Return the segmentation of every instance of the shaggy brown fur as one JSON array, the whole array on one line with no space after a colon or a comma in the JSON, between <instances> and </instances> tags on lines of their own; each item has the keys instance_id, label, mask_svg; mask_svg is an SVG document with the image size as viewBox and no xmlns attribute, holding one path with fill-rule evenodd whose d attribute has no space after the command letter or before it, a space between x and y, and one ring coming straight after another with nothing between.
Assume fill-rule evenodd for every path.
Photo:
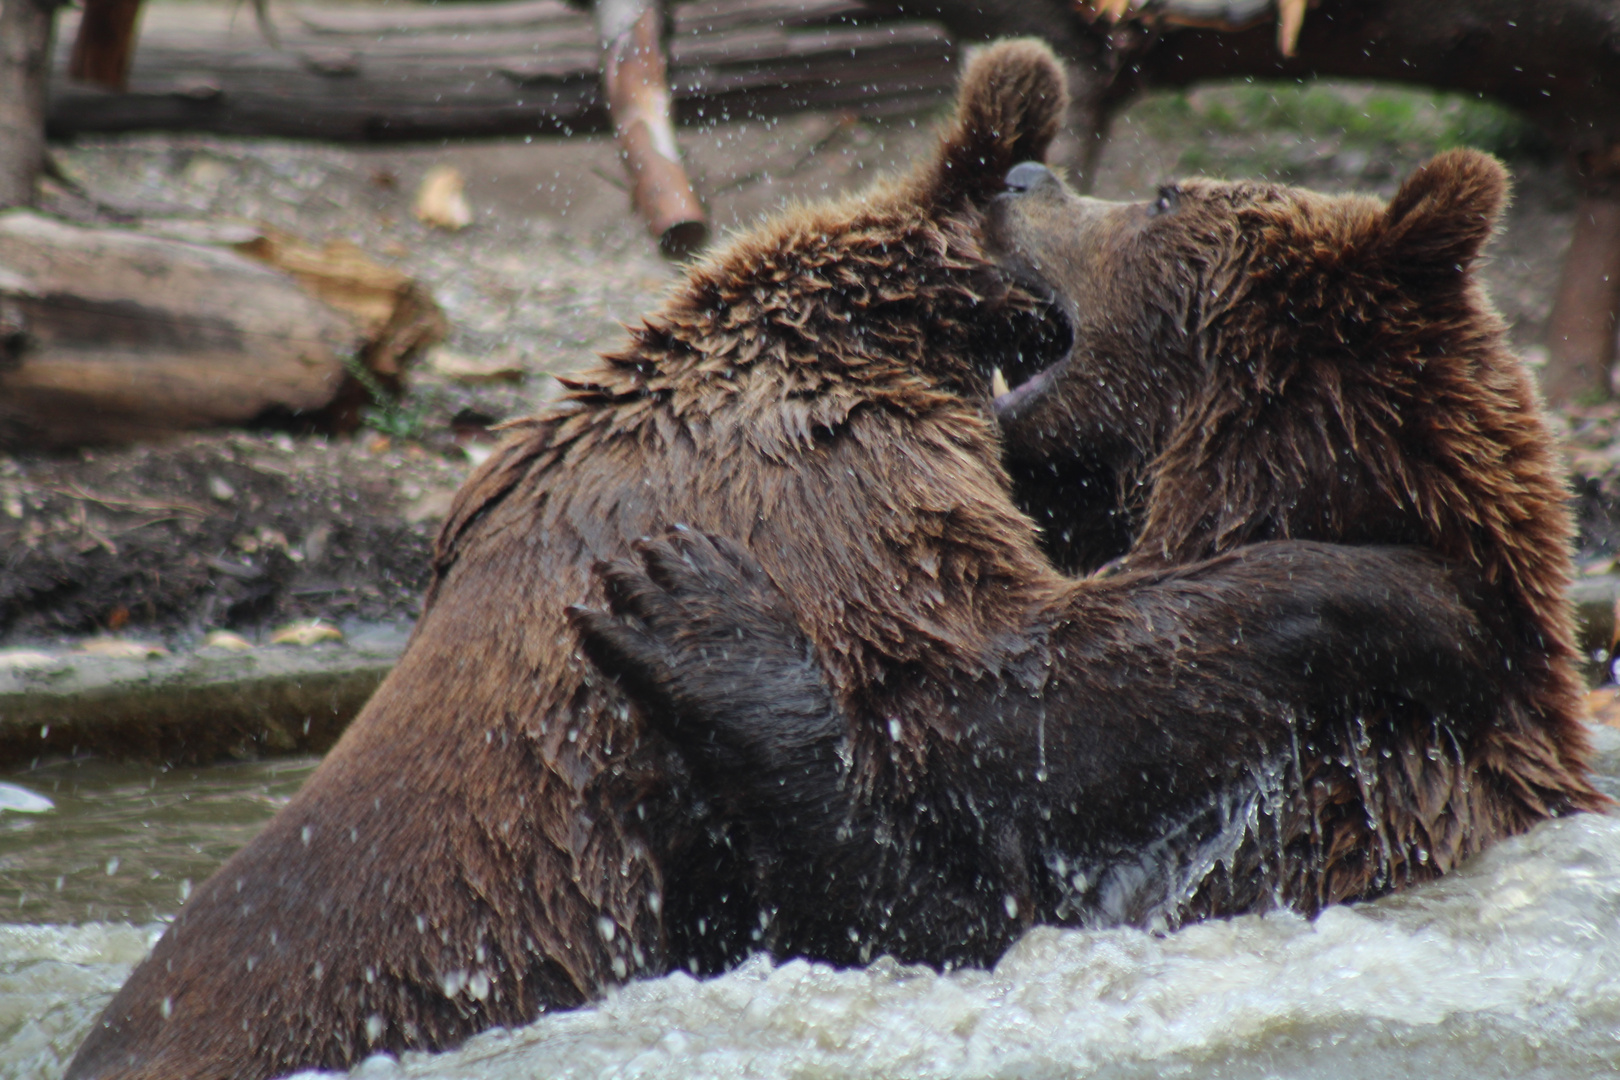
<instances>
[{"instance_id":1,"label":"shaggy brown fur","mask_svg":"<svg viewBox=\"0 0 1620 1080\"><path fill-rule=\"evenodd\" d=\"M1561 470L1529 373L1507 348L1504 328L1471 271L1507 197L1507 177L1497 161L1473 150L1442 153L1409 177L1388 205L1364 196L1327 196L1275 185L1195 180L1162 190L1152 203L1112 204L1075 197L1044 170L1034 170L991 211L992 246L1015 254L1072 304L1076 341L1070 356L998 402L1013 466L1039 470L1058 448L1072 458L1075 432L1090 432L1093 458L1140 529L1118 568L1168 566L1203 558L1260 540L1287 538L1422 545L1478 572L1487 591L1490 631L1527 699L1524 711L1506 710L1451 754L1429 760L1426 732L1389 733L1402 770L1381 770L1377 792L1331 764L1312 774L1319 818L1330 818L1329 859L1345 861L1322 884L1325 900L1366 894L1368 877L1429 878L1491 842L1553 815L1604 804L1588 782L1568 587L1572 527ZM1357 805L1367 797L1382 809L1369 820ZM1067 562L1096 561L1071 547Z\"/></svg>"},{"instance_id":2,"label":"shaggy brown fur","mask_svg":"<svg viewBox=\"0 0 1620 1080\"><path fill-rule=\"evenodd\" d=\"M983 255L975 203L1015 161L1042 153L1064 111L1064 88L1044 46L1016 42L988 51L965 75L960 113L916 176L842 203L800 209L731 243L698 267L622 351L576 381L561 403L519 426L462 491L439 544L436 580L407 654L294 801L202 887L106 1010L69 1069L70 1077L266 1077L314 1066L346 1067L375 1050L449 1046L475 1031L585 1002L625 979L682 965L714 971L750 948L757 913L718 826L706 822L677 760L579 656L563 608L600 598L589 567L676 520L752 539L845 679L857 684L926 653L972 668L1028 583L1051 579L1031 525L1005 498L984 351L1020 335L1041 307Z\"/></svg>"},{"instance_id":3,"label":"shaggy brown fur","mask_svg":"<svg viewBox=\"0 0 1620 1080\"><path fill-rule=\"evenodd\" d=\"M910 910L918 934L942 919L917 890L989 919L1002 901L1052 920L1161 922L1288 904L1305 912L1436 876L1496 839L1558 814L1604 805L1587 780L1567 602L1569 520L1550 441L1525 370L1504 350L1502 329L1469 271L1506 195L1501 166L1477 152L1452 152L1417 171L1389 205L1265 185L1189 182L1139 206L1075 198L1043 166L1021 164L988 212L991 246L1033 291L1050 290L1067 310L1073 350L996 401L1019 490L1059 562L1083 569L1117 556L1110 578L1081 584L1052 630L1094 619L1024 695L975 675L941 687L939 670L903 684L909 704L928 699L953 720L941 732L973 748L972 776L941 746L903 784L864 776L859 736L883 718L852 710L837 675L818 697L816 668L792 662L820 640L800 641L743 554L688 538L644 548L648 572L620 562L605 570L618 620L580 613L588 644L763 838L755 868L776 908L773 944L838 959L856 957L825 922L831 897L802 904L802 852L855 872L875 897L865 921L905 929L886 913ZM1380 699L1372 650L1350 642L1328 664L1362 673L1369 695L1339 704L1328 693L1279 729L1270 718L1247 730L1195 693L1179 699L1186 725L1179 772L1153 754L1178 698L1156 699L1146 669L1173 683L1201 679L1144 647L1127 666L1116 636L1119 614L1150 612L1172 576L1200 583L1188 605L1211 599L1220 587L1200 560L1231 552L1272 559L1301 540L1418 545L1453 567L1448 586L1410 576L1435 618L1460 601L1480 620L1440 650L1472 652L1479 698L1468 704L1462 690ZM1371 547L1359 551L1367 601L1388 603L1373 619L1414 619L1399 571L1378 569ZM1225 615L1256 666L1274 662L1260 628L1279 613L1230 606ZM1018 738L1043 741L1040 766L999 776L1019 791L998 793L985 761L1020 760ZM1332 578L1320 564L1294 583L1302 592ZM967 849L985 870L960 888ZM833 745L848 731L856 765ZM912 817L902 845L886 838ZM1114 739L1146 744L1122 755ZM918 955L891 937L882 947Z\"/></svg>"},{"instance_id":4,"label":"shaggy brown fur","mask_svg":"<svg viewBox=\"0 0 1620 1080\"><path fill-rule=\"evenodd\" d=\"M1362 678L1409 683L1423 715L1445 715L1481 665L1473 616L1443 574L1422 558L1334 553L1300 545L1257 545L1186 575L1133 575L1079 592L1049 566L1034 526L1010 501L988 389L989 367L1044 339L1050 296L1022 286L983 251L981 199L1016 160L1039 155L1063 111L1061 76L1044 47L1019 42L987 50L964 75L963 104L937 155L911 178L856 200L800 210L738 239L694 269L665 305L555 407L522 425L464 488L442 535L426 611L401 663L295 800L198 892L106 1011L69 1071L72 1077L266 1077L308 1066L346 1067L374 1050L449 1046L474 1031L582 1003L622 980L683 965L716 971L755 945L760 909L743 855L750 837L708 814L682 760L580 656L564 607L604 602L591 564L627 554L634 539L680 521L743 540L792 605L844 703L877 721L848 747L872 791L916 792L935 780L966 781L974 727L943 696L955 685L1013 694L1059 657L1103 649L1112 661L1082 668L1073 694L1110 693L1118 707L1106 754L1053 737L1053 752L1161 776L1169 793L1186 787L1176 764L1286 737L1288 716L1319 711L1343 726L1342 704ZM913 944L917 955L982 958L1002 948L1036 910L1016 828L965 836L962 853L1024 907L931 906ZM1032 775L1037 759L1015 751L1034 727L1014 716L1005 756L985 768ZM1193 707L1226 723L1144 736L1138 714L1168 722ZM892 916L846 908L871 923L879 947L908 933ZM1365 653L1364 666L1340 676L1326 662L1347 649ZM1368 577L1400 589L1395 601L1363 594ZM931 850L954 845L953 832L921 830Z\"/></svg>"}]
</instances>

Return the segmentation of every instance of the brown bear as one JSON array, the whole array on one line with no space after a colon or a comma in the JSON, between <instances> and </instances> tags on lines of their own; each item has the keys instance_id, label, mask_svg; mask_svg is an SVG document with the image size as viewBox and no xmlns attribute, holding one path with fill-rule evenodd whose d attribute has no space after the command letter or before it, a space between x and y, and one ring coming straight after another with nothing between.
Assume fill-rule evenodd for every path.
<instances>
[{"instance_id":1,"label":"brown bear","mask_svg":"<svg viewBox=\"0 0 1620 1080\"><path fill-rule=\"evenodd\" d=\"M1486 845L1552 816L1605 804L1588 782L1568 602L1571 524L1556 455L1527 371L1505 348L1504 331L1471 271L1507 196L1502 166L1479 152L1450 151L1419 169L1387 204L1266 184L1187 181L1137 205L1078 198L1041 164L1020 164L987 210L987 245L1031 289L1061 298L1073 345L1055 365L1011 373L1018 385L995 400L1008 467L1059 565L1110 571L1080 586L1099 598L1088 633L1032 652L1022 687L971 669L946 674L919 655L902 695L933 700L951 737L908 752L886 769L850 749L883 741L890 713L846 692L844 678L744 549L688 531L641 547L645 568L621 560L602 567L615 617L577 612L589 653L622 683L750 832L757 887L772 917L764 940L779 951L854 961L876 948L937 962L962 955L935 939L919 952L914 939L937 925L990 922L1016 909L1039 921L1173 925L1187 918L1287 905L1306 913L1437 876ZM1359 697L1348 709L1249 728L1187 687L1208 675L1195 651L1159 659L1162 697L1119 701L1121 643L1136 620L1157 621L1144 598L1178 579L1201 599L1220 586L1204 576L1223 553L1308 547L1328 540L1362 553L1428 550L1450 569L1453 595L1437 588L1410 603L1463 604L1480 622L1452 646L1483 658L1476 701L1438 713ZM1271 663L1268 617L1235 602L1228 631L1259 667ZM1380 618L1406 618L1393 579L1362 583L1392 601ZM1163 739L1177 741L1186 758L1145 768ZM1350 648L1324 665L1364 665Z\"/></svg>"},{"instance_id":2,"label":"brown bear","mask_svg":"<svg viewBox=\"0 0 1620 1080\"><path fill-rule=\"evenodd\" d=\"M70 1066L70 1077L268 1077L307 1067L347 1067L374 1051L446 1047L479 1030L582 1004L623 980L681 967L714 972L757 946L761 912L741 831L708 807L682 758L581 655L565 607L604 602L591 566L628 553L633 540L679 521L742 539L780 587L842 693L881 708L882 762L903 783L930 760L930 747L959 741L940 690L968 680L1036 680L1098 601L1052 569L1032 523L1011 501L990 394L991 371L1062 346L1067 328L1056 301L985 250L984 209L1013 165L1042 154L1065 108L1060 72L1043 46L1019 42L989 49L966 70L958 110L933 156L910 177L855 199L796 210L730 242L692 271L621 351L573 381L562 401L521 425L463 488L442 533L423 615L401 662L294 800L201 888L109 1005ZM1338 719L1361 684L1412 676L1387 707L1445 716L1475 696L1477 617L1428 557L1257 545L1130 601L1153 625L1120 618L1116 676L1130 722L1169 723L1194 697L1238 731L1276 726L1295 713ZM998 949L1024 916L1006 914L962 932L974 957ZM1201 675L1168 694L1164 657L1195 659ZM1177 738L1142 745L1147 763L1184 756ZM1253 621L1254 633L1235 649L1230 627Z\"/></svg>"}]
</instances>

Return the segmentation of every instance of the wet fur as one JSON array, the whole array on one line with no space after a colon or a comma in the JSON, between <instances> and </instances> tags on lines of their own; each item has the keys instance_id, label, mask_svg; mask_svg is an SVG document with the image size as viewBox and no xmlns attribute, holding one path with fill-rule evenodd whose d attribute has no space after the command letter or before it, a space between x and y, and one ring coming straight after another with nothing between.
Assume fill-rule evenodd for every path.
<instances>
[{"instance_id":1,"label":"wet fur","mask_svg":"<svg viewBox=\"0 0 1620 1080\"><path fill-rule=\"evenodd\" d=\"M69 1077L269 1077L308 1067L347 1068L375 1051L449 1047L475 1032L592 1000L615 983L681 966L717 971L753 947L758 910L724 824L709 816L682 763L578 653L565 606L603 601L590 567L678 520L745 539L791 597L840 684L860 687L913 660L979 669L1025 587L1052 580L1030 522L1009 503L988 396L988 363L1041 307L983 253L976 196L1019 157L1039 153L1065 108L1062 83L1044 46L1013 42L987 53L965 76L962 111L917 174L855 199L793 210L701 261L620 351L572 381L561 402L511 429L504 444L463 487L438 543L435 580L406 655L296 798L197 892L100 1018L69 1069Z\"/></svg>"},{"instance_id":2,"label":"wet fur","mask_svg":"<svg viewBox=\"0 0 1620 1080\"><path fill-rule=\"evenodd\" d=\"M1529 372L1508 349L1504 329L1472 270L1508 196L1501 165L1475 150L1441 154L1409 177L1388 205L1364 196L1325 196L1275 185L1194 180L1172 189L1170 212L1149 216L1148 204L1108 208L1104 256L1089 264L1066 245L1058 220L1084 204L1056 188L1004 197L992 211L991 235L1027 256L1033 243L1056 291L1086 296L1071 357L1050 374L1050 390L1003 411L1013 472L1038 471L1047 432L1106 431L1093 461L1114 501L1110 509L1136 525L1132 546L1115 569L1177 565L1269 538L1419 544L1481 575L1491 635L1525 696L1524 710L1504 709L1452 755L1429 761L1427 732L1389 732L1384 746L1404 768L1383 776L1376 825L1347 810L1331 850L1381 849L1400 878L1430 877L1493 841L1554 815L1606 805L1589 784L1568 585L1572 527L1562 472ZM1329 806L1358 806L1357 783L1344 767L1324 767L1309 778ZM1116 553L1101 547L1064 552L1072 562L1095 564Z\"/></svg>"},{"instance_id":3,"label":"wet fur","mask_svg":"<svg viewBox=\"0 0 1620 1080\"><path fill-rule=\"evenodd\" d=\"M1054 559L1075 569L1110 564L1091 613L1102 641L1126 605L1153 605L1167 573L1200 581L1191 612L1225 583L1204 559L1274 550L1300 540L1410 545L1438 556L1448 581L1378 570L1374 548L1353 548L1363 580L1314 563L1299 588L1338 585L1380 619L1418 622L1411 597L1436 617L1461 602L1475 621L1440 650L1471 652L1478 697L1458 686L1421 706L1364 670L1370 698L1311 701L1283 734L1265 721L1246 733L1205 715L1196 700L1152 705L1154 687L1091 652L1048 660L1099 667L1033 677L1024 696L1000 682L929 671L904 685L953 720L926 763L896 783L863 774L859 738L895 713L866 700L852 712L833 685L822 700L840 735L785 771L759 765L783 731L813 730L815 683L780 630L761 631L759 589L730 586L732 605L704 598L708 576L672 573L676 561L721 565L701 547L645 549L646 570L622 562L608 568L617 619L580 614L598 662L636 684L636 695L766 841L755 868L774 904L778 947L851 960L879 948L939 962L953 956L906 940L947 917L922 903L942 898L993 925L999 906L1061 921L1175 922L1284 904L1306 912L1435 877L1492 842L1556 815L1606 805L1588 782L1567 601L1570 522L1553 448L1532 387L1470 271L1507 193L1501 166L1479 153L1443 154L1411 177L1390 204L1265 185L1193 181L1165 194L1161 210L1078 200L1056 183L997 197L988 217L992 247L1019 279L1070 304L1075 343L1070 358L999 401L1009 467ZM1192 725L1221 724L1230 746L1185 749L1182 798L1155 803L1154 791L1178 781L1134 764L1109 771L1108 729L1137 742L1163 718L1133 732L1115 714L1126 681L1144 719L1186 713ZM863 941L852 950L826 921L838 903L798 867L807 851L875 897L858 917ZM1090 776L1067 786L1013 768L998 787L979 768L988 760L1025 760L1013 743L1036 730L1080 748L1045 768ZM1266 800L1219 856L1179 885L1166 867L1194 861L1222 831L1200 806L1248 805L1263 792ZM1164 881L1113 894L1150 847L1159 850ZM1381 646L1343 637L1334 666L1367 666ZM1267 618L1258 591L1226 614L1234 624ZM1256 667L1276 660L1253 634L1244 646ZM691 645L705 634L737 642L720 655ZM753 664L777 681L740 694ZM1290 706L1288 678L1277 676L1274 707ZM722 769L717 745L754 767ZM1087 792L1084 810L1063 802L1075 785ZM1087 695L1076 692L1075 675L1100 677Z\"/></svg>"}]
</instances>

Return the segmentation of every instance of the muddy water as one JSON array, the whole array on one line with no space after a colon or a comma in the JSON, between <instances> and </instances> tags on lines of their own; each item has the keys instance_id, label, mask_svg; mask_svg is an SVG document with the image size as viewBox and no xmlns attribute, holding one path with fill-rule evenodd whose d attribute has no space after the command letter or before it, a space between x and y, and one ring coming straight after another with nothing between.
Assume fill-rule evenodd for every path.
<instances>
[{"instance_id":1,"label":"muddy water","mask_svg":"<svg viewBox=\"0 0 1620 1080\"><path fill-rule=\"evenodd\" d=\"M1095 1077L1552 1078L1608 1076L1620 1070L1620 817L1586 816L1552 823L1500 846L1440 883L1368 905L1331 910L1312 922L1281 914L1197 925L1164 937L1132 931L1035 931L993 970L940 974L883 962L849 972L798 962L775 966L759 958L725 977L701 983L681 975L630 986L593 1009L547 1018L516 1032L491 1032L448 1054L373 1058L355 1076L498 1080L537 1077ZM310 762L171 773L87 764L4 778L52 798L56 812L0 820L0 1077L55 1077L102 1005L154 939L185 890L258 826L307 774ZM1620 794L1620 732L1596 732L1606 789Z\"/></svg>"}]
</instances>

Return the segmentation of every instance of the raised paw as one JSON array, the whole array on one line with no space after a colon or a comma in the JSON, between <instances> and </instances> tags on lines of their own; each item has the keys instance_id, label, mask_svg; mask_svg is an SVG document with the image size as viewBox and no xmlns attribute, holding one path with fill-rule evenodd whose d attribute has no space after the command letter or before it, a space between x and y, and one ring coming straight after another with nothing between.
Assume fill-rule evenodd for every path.
<instances>
[{"instance_id":1,"label":"raised paw","mask_svg":"<svg viewBox=\"0 0 1620 1080\"><path fill-rule=\"evenodd\" d=\"M649 723L669 736L697 764L723 770L780 768L812 746L838 738L844 728L812 650L783 595L751 555L727 539L678 526L663 537L634 544L635 558L597 564L608 611L577 607L568 610L587 656L637 703Z\"/></svg>"}]
</instances>

